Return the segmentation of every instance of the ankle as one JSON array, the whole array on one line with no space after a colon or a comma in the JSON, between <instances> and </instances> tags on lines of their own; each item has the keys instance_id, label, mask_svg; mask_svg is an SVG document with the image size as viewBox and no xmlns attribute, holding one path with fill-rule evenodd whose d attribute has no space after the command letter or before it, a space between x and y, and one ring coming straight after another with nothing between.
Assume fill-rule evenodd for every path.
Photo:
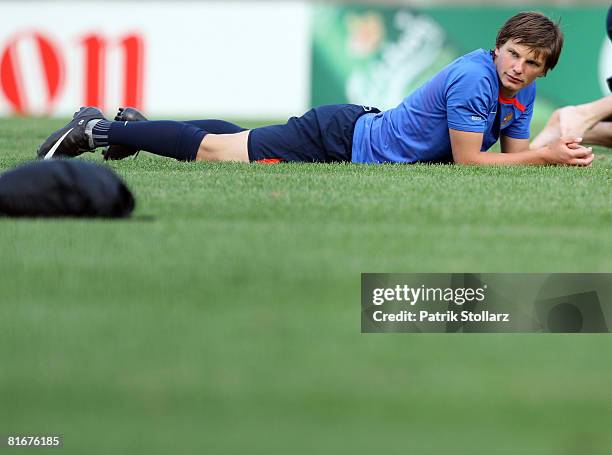
<instances>
[{"instance_id":1,"label":"ankle","mask_svg":"<svg viewBox=\"0 0 612 455\"><path fill-rule=\"evenodd\" d=\"M109 145L108 138L111 122L104 119L94 119L89 122L86 126L85 131L86 136L87 136L90 148L94 149L99 147L103 147Z\"/></svg>"}]
</instances>

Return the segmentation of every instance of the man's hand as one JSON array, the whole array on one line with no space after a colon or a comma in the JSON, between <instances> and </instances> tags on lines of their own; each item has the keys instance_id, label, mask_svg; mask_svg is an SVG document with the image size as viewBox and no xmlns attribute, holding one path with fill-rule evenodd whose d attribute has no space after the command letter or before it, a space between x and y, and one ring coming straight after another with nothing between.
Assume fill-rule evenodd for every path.
<instances>
[{"instance_id":1,"label":"man's hand","mask_svg":"<svg viewBox=\"0 0 612 455\"><path fill-rule=\"evenodd\" d=\"M542 149L544 158L548 164L560 165L583 166L590 166L594 158L594 155L591 147L584 147L581 145L582 138L563 137Z\"/></svg>"},{"instance_id":2,"label":"man's hand","mask_svg":"<svg viewBox=\"0 0 612 455\"><path fill-rule=\"evenodd\" d=\"M466 132L449 129L453 157L455 164L480 165L557 165L588 166L592 163L594 156L591 148L586 148L580 145L582 139L564 137L544 147L536 149L529 149L528 140L513 140L509 138L505 140L505 150L512 153L484 153L480 151L483 138L483 133ZM524 151L519 150L521 145L526 147Z\"/></svg>"}]
</instances>

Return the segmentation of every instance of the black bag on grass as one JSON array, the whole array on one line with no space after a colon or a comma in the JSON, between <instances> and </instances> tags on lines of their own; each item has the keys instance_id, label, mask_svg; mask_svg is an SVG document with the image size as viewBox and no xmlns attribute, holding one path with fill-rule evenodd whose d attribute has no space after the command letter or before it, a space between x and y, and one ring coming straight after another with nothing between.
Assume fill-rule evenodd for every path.
<instances>
[{"instance_id":1,"label":"black bag on grass","mask_svg":"<svg viewBox=\"0 0 612 455\"><path fill-rule=\"evenodd\" d=\"M122 180L111 170L105 166L76 160L50 160L32 162L20 166L5 173L0 176L0 216L31 217L98 217L111 218L128 217L136 204L131 192Z\"/></svg>"}]
</instances>

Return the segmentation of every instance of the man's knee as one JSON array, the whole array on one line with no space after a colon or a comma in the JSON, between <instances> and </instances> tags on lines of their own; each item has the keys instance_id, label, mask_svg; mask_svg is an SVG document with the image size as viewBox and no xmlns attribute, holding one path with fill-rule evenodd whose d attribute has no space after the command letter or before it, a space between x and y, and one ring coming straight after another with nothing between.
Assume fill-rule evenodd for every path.
<instances>
[{"instance_id":1,"label":"man's knee","mask_svg":"<svg viewBox=\"0 0 612 455\"><path fill-rule=\"evenodd\" d=\"M248 136L251 131L243 131L243 132L232 134L207 134L201 142L196 157L196 161L226 161L249 162L248 151Z\"/></svg>"},{"instance_id":2,"label":"man's knee","mask_svg":"<svg viewBox=\"0 0 612 455\"><path fill-rule=\"evenodd\" d=\"M555 122L559 122L560 120L560 116L561 108L558 108L554 110L550 118L550 120L554 121Z\"/></svg>"},{"instance_id":3,"label":"man's knee","mask_svg":"<svg viewBox=\"0 0 612 455\"><path fill-rule=\"evenodd\" d=\"M211 138L216 135L208 133L202 140L199 146L196 157L196 161L220 161L217 157L218 155L215 151L213 146L211 143Z\"/></svg>"}]
</instances>

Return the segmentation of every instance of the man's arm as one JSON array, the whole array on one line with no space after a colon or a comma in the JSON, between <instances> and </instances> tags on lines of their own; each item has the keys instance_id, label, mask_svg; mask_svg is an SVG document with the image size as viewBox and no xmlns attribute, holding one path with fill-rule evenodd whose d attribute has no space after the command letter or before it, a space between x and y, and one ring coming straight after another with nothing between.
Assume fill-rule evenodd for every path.
<instances>
[{"instance_id":1,"label":"man's arm","mask_svg":"<svg viewBox=\"0 0 612 455\"><path fill-rule=\"evenodd\" d=\"M483 139L483 134L449 129L453 157L455 164L482 165L562 165L585 166L590 165L594 157L591 148L586 148L580 145L582 138L563 138L545 147L530 150L528 140L515 140L520 142L516 144L507 144L512 138L505 139L506 145L511 152L502 154L494 153L484 153L480 151Z\"/></svg>"},{"instance_id":2,"label":"man's arm","mask_svg":"<svg viewBox=\"0 0 612 455\"><path fill-rule=\"evenodd\" d=\"M529 139L517 139L506 136L502 134L500 138L501 151L504 153L513 153L522 152L528 150L530 142Z\"/></svg>"}]
</instances>

